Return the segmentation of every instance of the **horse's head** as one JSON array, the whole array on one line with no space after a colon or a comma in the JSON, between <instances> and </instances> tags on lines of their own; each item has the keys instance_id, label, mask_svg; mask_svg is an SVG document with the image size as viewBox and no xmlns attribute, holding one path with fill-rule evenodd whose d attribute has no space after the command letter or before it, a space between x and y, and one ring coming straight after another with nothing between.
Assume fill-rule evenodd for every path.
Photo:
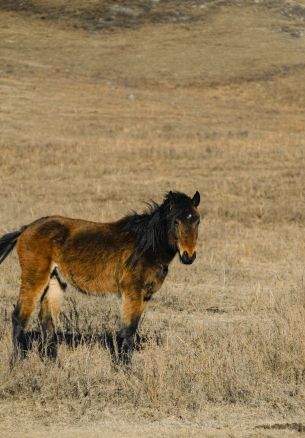
<instances>
[{"instance_id":1,"label":"horse's head","mask_svg":"<svg viewBox=\"0 0 305 438\"><path fill-rule=\"evenodd\" d=\"M171 223L169 229L169 239L171 244L178 251L181 262L185 264L192 264L196 257L196 245L198 234L198 229L200 221L200 215L197 207L200 202L200 195L198 190L192 198L191 198L183 194L170 192L169 197L171 208Z\"/></svg>"}]
</instances>

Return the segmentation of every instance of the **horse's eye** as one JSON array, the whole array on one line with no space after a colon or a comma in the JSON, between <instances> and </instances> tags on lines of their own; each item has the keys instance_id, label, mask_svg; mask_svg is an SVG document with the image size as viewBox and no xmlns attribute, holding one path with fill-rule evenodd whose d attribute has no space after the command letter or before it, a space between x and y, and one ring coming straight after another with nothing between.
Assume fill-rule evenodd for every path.
<instances>
[{"instance_id":1,"label":"horse's eye","mask_svg":"<svg viewBox=\"0 0 305 438\"><path fill-rule=\"evenodd\" d=\"M188 221L189 220L192 218L192 214L190 213L187 217Z\"/></svg>"}]
</instances>

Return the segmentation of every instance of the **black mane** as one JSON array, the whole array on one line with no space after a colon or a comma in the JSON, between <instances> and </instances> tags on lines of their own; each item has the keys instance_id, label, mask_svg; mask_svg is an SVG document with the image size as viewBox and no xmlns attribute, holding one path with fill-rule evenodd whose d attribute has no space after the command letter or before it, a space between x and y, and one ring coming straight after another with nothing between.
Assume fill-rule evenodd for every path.
<instances>
[{"instance_id":1,"label":"black mane","mask_svg":"<svg viewBox=\"0 0 305 438\"><path fill-rule=\"evenodd\" d=\"M153 201L149 202L147 211L141 214L134 213L123 218L120 222L120 227L123 232L126 232L135 238L135 245L132 253L127 262L128 266L133 266L141 256L149 251L155 253L161 248L174 256L178 249L169 242L169 236L174 223L175 218L184 210L191 205L192 201L190 197L183 193L179 192L167 192L161 205Z\"/></svg>"}]
</instances>

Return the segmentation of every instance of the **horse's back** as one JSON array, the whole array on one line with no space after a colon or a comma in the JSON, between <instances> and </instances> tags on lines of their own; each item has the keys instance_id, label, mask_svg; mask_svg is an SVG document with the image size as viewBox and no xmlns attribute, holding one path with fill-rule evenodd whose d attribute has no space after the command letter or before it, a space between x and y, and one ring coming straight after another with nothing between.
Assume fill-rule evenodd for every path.
<instances>
[{"instance_id":1,"label":"horse's back","mask_svg":"<svg viewBox=\"0 0 305 438\"><path fill-rule=\"evenodd\" d=\"M60 248L64 247L69 239L82 230L96 228L97 224L85 220L75 219L59 216L49 216L47 217L43 217L26 226L25 229L18 239L17 244L17 251L20 259L36 257L42 257L50 259L54 259Z\"/></svg>"},{"instance_id":2,"label":"horse's back","mask_svg":"<svg viewBox=\"0 0 305 438\"><path fill-rule=\"evenodd\" d=\"M112 291L117 291L117 283L124 260L129 257L132 246L131 242L124 242L124 237L119 233L115 223L99 223L59 216L51 216L39 219L28 226L18 240L17 249L21 266L25 270L39 268L52 270L54 266L58 266L59 270L68 281L80 289L89 292L98 292L102 289Z\"/></svg>"}]
</instances>

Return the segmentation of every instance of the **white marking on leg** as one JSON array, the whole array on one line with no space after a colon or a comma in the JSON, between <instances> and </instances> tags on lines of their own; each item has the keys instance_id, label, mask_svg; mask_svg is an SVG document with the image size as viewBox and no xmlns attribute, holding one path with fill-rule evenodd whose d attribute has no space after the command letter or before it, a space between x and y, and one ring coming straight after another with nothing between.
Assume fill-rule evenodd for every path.
<instances>
[{"instance_id":1,"label":"white marking on leg","mask_svg":"<svg viewBox=\"0 0 305 438\"><path fill-rule=\"evenodd\" d=\"M52 315L53 322L55 326L58 318L63 300L63 291L58 281L54 276L50 280L48 289L47 294L48 303L51 315Z\"/></svg>"}]
</instances>

